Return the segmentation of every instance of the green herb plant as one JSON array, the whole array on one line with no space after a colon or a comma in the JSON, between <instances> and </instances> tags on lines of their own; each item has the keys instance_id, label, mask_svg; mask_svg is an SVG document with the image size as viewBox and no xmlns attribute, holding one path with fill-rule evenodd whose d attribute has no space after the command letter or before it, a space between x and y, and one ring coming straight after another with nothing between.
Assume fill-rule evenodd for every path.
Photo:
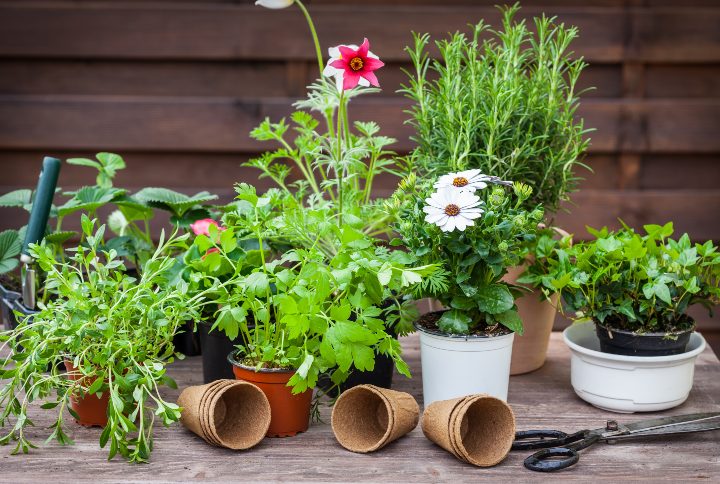
<instances>
[{"instance_id":1,"label":"green herb plant","mask_svg":"<svg viewBox=\"0 0 720 484\"><path fill-rule=\"evenodd\" d=\"M314 242L275 255L271 249L274 243L285 241L288 233L285 207L294 205L278 190L259 197L252 186L240 183L237 187L239 204L235 213L226 215L224 227L209 226L209 236L198 235L193 244L202 257L194 262L190 278L219 306L213 328L224 332L231 338L241 336L244 343L239 348L240 362L250 367L295 369L296 373L289 382L295 393L314 387L321 373L331 371L335 384L345 380L351 370L369 371L373 369L376 352L391 357L402 374L409 375L407 366L400 357L400 346L396 338L388 333L381 305L388 301L397 306L400 321L390 321L403 329L415 315L396 295L418 283L436 270L435 265L409 267L407 256L400 252L374 246L373 241L360 230L345 224L342 228L326 219L323 229L315 228L308 232L322 231ZM320 247L320 241L332 239L335 252L331 258ZM300 211L311 217L312 211Z\"/></svg>"},{"instance_id":2,"label":"green herb plant","mask_svg":"<svg viewBox=\"0 0 720 484\"><path fill-rule=\"evenodd\" d=\"M441 57L432 60L428 54L429 34L415 35L413 46L408 49L414 68L401 92L413 102L409 122L416 128L414 139L418 146L410 158L413 162L412 170L422 177L436 176L449 172L477 169L505 180L521 180L533 189L533 194L523 202L526 209L532 210L540 203L548 215L552 215L577 187L576 168L580 166L589 141L585 136L588 132L576 113L579 103L577 81L586 64L581 58L575 60L569 46L578 35L577 28L564 26L545 16L534 19L534 33L525 22L514 20L520 5L502 8L502 30L494 30L482 21L473 27L469 36L458 32L436 43Z\"/></svg>"},{"instance_id":3,"label":"green herb plant","mask_svg":"<svg viewBox=\"0 0 720 484\"><path fill-rule=\"evenodd\" d=\"M74 414L69 399L93 395L109 395L108 421L100 436L100 447L109 446L108 459L118 454L134 462L147 462L153 446L154 418L159 417L165 426L179 420L180 407L164 399L159 389L163 385L176 386L166 373L166 367L176 356L172 341L177 330L186 321L196 319L202 295L189 297L187 283L168 284L168 275L176 260L163 254L183 247L186 236L163 239L147 262L141 276L137 279L126 274L123 262L114 250L103 251L105 226L94 229L96 223L83 214L82 227L85 244L77 247L66 262L57 262L53 249L46 244L32 246L32 253L47 276L45 283L58 297L39 305L40 310L32 320L26 318L13 330L2 334L3 345L12 351L1 362L0 425L9 429L0 440L4 445L16 441L15 452L27 452L34 446L25 430L33 424L29 416L30 405L41 400L43 409L56 409L57 415L48 440L56 440L62 444L73 443L65 431L65 409ZM71 380L62 364L69 361L81 377Z\"/></svg>"},{"instance_id":4,"label":"green herb plant","mask_svg":"<svg viewBox=\"0 0 720 484\"><path fill-rule=\"evenodd\" d=\"M539 205L529 213L524 207L533 190L529 186L516 182L511 186L492 184L476 193L481 199L484 212L473 224L463 230L444 232L437 225L425 221L425 200L433 191L432 185L426 181L419 182L413 174L402 182L386 207L397 222L396 229L403 239L392 242L403 243L414 257L427 264L440 264L447 276L445 280L427 279L416 286L415 293L416 298L431 297L437 299L447 308L437 323L439 329L446 334L473 334L483 332L490 333L502 327L522 334L523 327L514 301L523 289L503 281L508 268L519 264L524 256L525 245L536 237L537 227L544 214Z\"/></svg>"},{"instance_id":5,"label":"green herb plant","mask_svg":"<svg viewBox=\"0 0 720 484\"><path fill-rule=\"evenodd\" d=\"M690 305L701 304L710 311L720 300L720 253L712 241L693 244L687 234L673 240L673 223L662 225L644 225L644 236L627 227L613 233L606 228L598 230L587 228L595 240L575 244L571 249L557 249L557 265L552 268L552 278L542 280L546 286L561 291L565 307L573 313L576 320L591 319L608 327L640 333L653 332L673 333L692 329L695 323L686 313Z\"/></svg>"}]
</instances>

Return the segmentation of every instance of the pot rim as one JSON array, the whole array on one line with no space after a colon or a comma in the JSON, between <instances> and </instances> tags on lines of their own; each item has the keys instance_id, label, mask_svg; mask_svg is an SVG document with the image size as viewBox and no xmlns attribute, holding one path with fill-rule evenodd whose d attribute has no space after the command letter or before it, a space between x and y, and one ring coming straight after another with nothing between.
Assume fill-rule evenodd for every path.
<instances>
[{"instance_id":1,"label":"pot rim","mask_svg":"<svg viewBox=\"0 0 720 484\"><path fill-rule=\"evenodd\" d=\"M254 367L244 365L237 361L235 356L240 350L233 350L228 354L227 358L228 362L237 367L245 370L250 371L257 373L294 373L297 371L294 369L272 368L262 368L258 370Z\"/></svg>"},{"instance_id":2,"label":"pot rim","mask_svg":"<svg viewBox=\"0 0 720 484\"><path fill-rule=\"evenodd\" d=\"M595 322L588 321L583 323L577 323L566 328L563 332L563 339L566 345L574 352L581 354L590 356L608 361L629 362L670 362L686 360L693 358L703 352L706 346L706 342L700 333L694 332L700 339L700 345L696 348L679 354L658 356L637 356L621 355L594 350L581 345L571 340L568 334L569 330L579 325L590 324Z\"/></svg>"},{"instance_id":3,"label":"pot rim","mask_svg":"<svg viewBox=\"0 0 720 484\"><path fill-rule=\"evenodd\" d=\"M658 337L663 338L667 335L680 336L686 334L695 332L696 326L694 319L688 316L688 318L692 320L693 324L692 328L684 331L668 332L657 332L637 333L637 332L619 329L603 324L598 321L593 319L592 322L603 330L605 330L624 335L638 337Z\"/></svg>"},{"instance_id":4,"label":"pot rim","mask_svg":"<svg viewBox=\"0 0 720 484\"><path fill-rule=\"evenodd\" d=\"M509 331L509 333L500 335L479 335L469 334L465 335L461 334L449 334L438 331L434 331L419 325L418 321L414 321L413 325L417 331L433 336L454 340L487 340L505 337L515 334L513 331Z\"/></svg>"}]
</instances>

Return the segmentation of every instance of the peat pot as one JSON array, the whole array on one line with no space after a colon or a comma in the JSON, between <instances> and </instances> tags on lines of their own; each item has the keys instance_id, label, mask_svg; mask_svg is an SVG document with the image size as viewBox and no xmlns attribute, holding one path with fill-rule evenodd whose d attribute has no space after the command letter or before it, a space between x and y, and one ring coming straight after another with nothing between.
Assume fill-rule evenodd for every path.
<instances>
[{"instance_id":1,"label":"peat pot","mask_svg":"<svg viewBox=\"0 0 720 484\"><path fill-rule=\"evenodd\" d=\"M287 386L288 381L295 374L295 370L275 369L263 369L257 370L253 367L246 366L237 361L237 352L234 350L227 355L227 360L230 364L236 379L252 383L261 389L270 403L271 420L267 435L269 437L286 437L293 436L308 429L313 392L309 389L301 394L292 395L292 387Z\"/></svg>"},{"instance_id":2,"label":"peat pot","mask_svg":"<svg viewBox=\"0 0 720 484\"><path fill-rule=\"evenodd\" d=\"M486 394L505 401L507 400L514 333L496 336L456 335L448 335L427 328L417 322L415 326L420 335L420 342L424 405L426 409L434 401L447 400L474 394Z\"/></svg>"},{"instance_id":3,"label":"peat pot","mask_svg":"<svg viewBox=\"0 0 720 484\"><path fill-rule=\"evenodd\" d=\"M571 351L571 384L579 397L597 407L607 410L624 413L659 411L675 407L686 401L693 384L695 359L705 348L706 342L702 336L695 332L690 334L686 349L683 353L658 356L635 356L607 353L603 352L594 323L589 322L571 325L563 333L564 340Z\"/></svg>"}]
</instances>

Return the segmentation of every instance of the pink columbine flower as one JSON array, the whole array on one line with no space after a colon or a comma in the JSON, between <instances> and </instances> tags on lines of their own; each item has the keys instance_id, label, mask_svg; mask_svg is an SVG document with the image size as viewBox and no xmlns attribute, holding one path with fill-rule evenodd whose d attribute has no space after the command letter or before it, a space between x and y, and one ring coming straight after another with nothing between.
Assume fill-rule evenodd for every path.
<instances>
[{"instance_id":1,"label":"pink columbine flower","mask_svg":"<svg viewBox=\"0 0 720 484\"><path fill-rule=\"evenodd\" d=\"M215 220L207 218L209 219L201 219L189 225L191 229L195 235L202 235L209 236L209 226L212 225L216 226L221 231L225 229L224 227L220 227L218 223Z\"/></svg>"},{"instance_id":2,"label":"pink columbine flower","mask_svg":"<svg viewBox=\"0 0 720 484\"><path fill-rule=\"evenodd\" d=\"M369 51L370 44L366 37L363 42L359 47L355 45L342 45L329 49L329 53L331 58L324 70L323 74L327 76L334 76L339 90L348 90L360 85L365 87L372 86L379 87L379 82L374 72L385 65L376 55Z\"/></svg>"}]
</instances>

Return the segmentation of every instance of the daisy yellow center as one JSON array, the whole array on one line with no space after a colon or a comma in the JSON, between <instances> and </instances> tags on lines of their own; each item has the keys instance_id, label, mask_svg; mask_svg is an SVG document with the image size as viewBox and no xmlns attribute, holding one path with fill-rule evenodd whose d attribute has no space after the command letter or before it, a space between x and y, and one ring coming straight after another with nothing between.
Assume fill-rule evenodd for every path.
<instances>
[{"instance_id":1,"label":"daisy yellow center","mask_svg":"<svg viewBox=\"0 0 720 484\"><path fill-rule=\"evenodd\" d=\"M457 216L460 212L460 207L454 204L450 204L445 207L444 212L446 215L451 216Z\"/></svg>"},{"instance_id":2,"label":"daisy yellow center","mask_svg":"<svg viewBox=\"0 0 720 484\"><path fill-rule=\"evenodd\" d=\"M350 66L352 70L357 71L361 70L363 68L364 64L363 60L359 57L354 57L354 58L350 60L349 65Z\"/></svg>"},{"instance_id":3,"label":"daisy yellow center","mask_svg":"<svg viewBox=\"0 0 720 484\"><path fill-rule=\"evenodd\" d=\"M463 187L467 185L468 185L469 181L464 177L456 177L455 179L454 177L452 184L456 187Z\"/></svg>"}]
</instances>

